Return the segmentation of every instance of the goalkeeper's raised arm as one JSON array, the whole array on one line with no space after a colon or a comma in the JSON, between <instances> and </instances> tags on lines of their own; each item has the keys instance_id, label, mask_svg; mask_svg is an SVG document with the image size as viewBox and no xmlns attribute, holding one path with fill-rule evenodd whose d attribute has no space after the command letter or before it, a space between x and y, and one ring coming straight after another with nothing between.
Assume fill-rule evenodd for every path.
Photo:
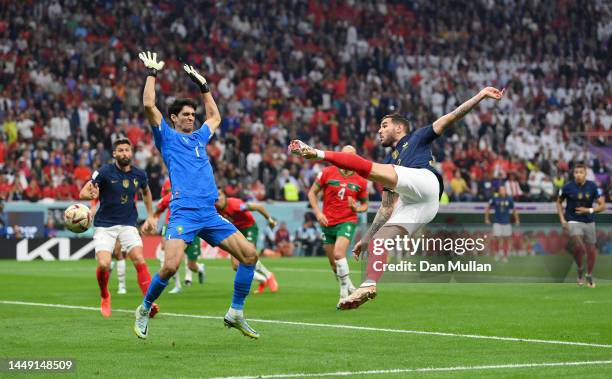
<instances>
[{"instance_id":1,"label":"goalkeeper's raised arm","mask_svg":"<svg viewBox=\"0 0 612 379\"><path fill-rule=\"evenodd\" d=\"M157 61L157 53L152 53L147 51L139 53L139 58L143 61L144 65L148 69L147 74L146 81L143 93L143 103L145 110L145 115L150 124L156 126L160 125L162 118L162 114L156 106L155 103L155 82L157 74L164 67L164 61Z\"/></svg>"},{"instance_id":2,"label":"goalkeeper's raised arm","mask_svg":"<svg viewBox=\"0 0 612 379\"><path fill-rule=\"evenodd\" d=\"M193 82L199 87L205 107L206 117L205 123L209 128L212 135L219 126L221 121L221 117L218 109L207 82L205 78L192 66L185 64L183 68Z\"/></svg>"}]
</instances>

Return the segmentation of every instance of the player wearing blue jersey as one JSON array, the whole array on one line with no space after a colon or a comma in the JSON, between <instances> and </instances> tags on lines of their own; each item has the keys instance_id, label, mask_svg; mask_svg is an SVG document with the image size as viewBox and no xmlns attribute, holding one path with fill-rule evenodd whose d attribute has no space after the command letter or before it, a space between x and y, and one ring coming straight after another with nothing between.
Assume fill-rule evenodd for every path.
<instances>
[{"instance_id":1,"label":"player wearing blue jersey","mask_svg":"<svg viewBox=\"0 0 612 379\"><path fill-rule=\"evenodd\" d=\"M558 213L562 227L569 231L572 252L577 266L577 284L584 285L583 255L586 254L587 260L586 280L589 288L596 287L592 275L597 253L596 244L596 230L593 214L605 211L605 200L602 192L594 182L586 180L586 165L577 163L573 170L574 179L566 184L560 189L556 203ZM567 206L563 212L563 201ZM593 207L595 200L598 204Z\"/></svg>"},{"instance_id":2,"label":"player wearing blue jersey","mask_svg":"<svg viewBox=\"0 0 612 379\"><path fill-rule=\"evenodd\" d=\"M230 307L224 318L225 325L237 329L250 338L258 338L259 334L248 325L243 314L243 309L246 297L249 293L257 260L256 249L230 222L218 214L215 208L217 197L217 189L211 165L205 147L219 126L221 117L206 81L192 66L184 65L184 69L192 81L199 86L207 118L200 128L196 129L194 124L195 120L196 102L190 99L178 99L169 108L170 119L173 127L168 126L155 104L155 88L156 74L164 67L164 62L158 62L156 53L144 52L138 55L148 70L143 96L145 114L152 127L156 146L160 151L168 169L172 187L171 213L165 237L165 255L162 267L154 277L142 304L137 308L134 330L138 337L146 338L148 334L149 311L153 301L159 297L178 268L183 258L185 247L190 244L196 235L205 240L212 246L219 246L237 259L240 263L236 272L234 284L234 292ZM143 230L153 233L157 226L152 222L144 225Z\"/></svg>"},{"instance_id":3,"label":"player wearing blue jersey","mask_svg":"<svg viewBox=\"0 0 612 379\"><path fill-rule=\"evenodd\" d=\"M356 243L353 252L357 258L370 241L393 239L399 236L412 235L423 225L431 221L436 214L439 206L439 198L443 191L442 177L431 165L432 158L431 143L455 122L459 120L482 100L489 98L500 100L504 92L488 86L452 112L439 118L431 125L413 130L408 120L397 114L387 115L380 121L379 136L382 145L393 149L384 164L375 163L349 153L316 150L296 139L290 143L289 149L292 153L308 159L321 159L329 162L340 168L357 172L361 176L384 186L381 206L371 226L362 240ZM372 254L368 264L366 279L356 291L339 303L339 309L350 309L358 307L369 299L376 297L376 283L382 274L376 262L386 263L387 252L379 255Z\"/></svg>"},{"instance_id":4,"label":"player wearing blue jersey","mask_svg":"<svg viewBox=\"0 0 612 379\"><path fill-rule=\"evenodd\" d=\"M485 211L485 215L484 216L486 224L491 224L489 215L492 207L494 210L493 235L497 243L497 256L500 257L500 250L503 249L503 255L501 258L503 262L507 262L509 253L510 241L512 235L511 216L511 210L516 225L520 224L519 216L514 204L512 197L507 195L506 188L502 185L494 196L490 199Z\"/></svg>"},{"instance_id":5,"label":"player wearing blue jersey","mask_svg":"<svg viewBox=\"0 0 612 379\"><path fill-rule=\"evenodd\" d=\"M138 215L135 202L136 193L141 192L147 211L147 221L151 223L154 219L152 207L152 196L148 184L146 172L130 164L133 156L131 142L127 139L118 139L113 144L113 156L115 163L107 164L94 171L91 180L86 183L80 193L80 198L84 200L99 200L99 206L95 214L94 221L95 232L93 238L95 242L95 249L98 266L96 272L101 294L101 312L104 317L111 317L111 297L107 287L110 273L110 267L113 251L118 240L121 250L127 252L127 256L132 260L137 272L138 283L144 296L151 281L151 277L143 255L143 244L136 225ZM152 311L152 316L159 310L156 304Z\"/></svg>"}]
</instances>

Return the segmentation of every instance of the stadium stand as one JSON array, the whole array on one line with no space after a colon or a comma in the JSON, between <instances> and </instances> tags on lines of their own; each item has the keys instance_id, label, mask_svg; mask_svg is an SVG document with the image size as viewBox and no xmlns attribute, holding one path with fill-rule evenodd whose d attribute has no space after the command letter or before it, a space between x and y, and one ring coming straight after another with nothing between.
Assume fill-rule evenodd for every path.
<instances>
[{"instance_id":1,"label":"stadium stand","mask_svg":"<svg viewBox=\"0 0 612 379\"><path fill-rule=\"evenodd\" d=\"M498 106L485 102L435 145L434 153L451 201L485 200L496 187L503 184L518 201L550 201L576 161L585 161L590 168L589 179L598 181L612 202L611 164L612 66L609 48L612 29L611 5L605 1L561 1L552 6L549 1L474 1L469 3L429 1L365 1L190 2L186 1L3 1L0 10L0 198L7 200L74 199L90 172L109 160L112 141L126 135L135 146L135 164L148 171L154 196L158 198L165 171L142 114L141 94L144 77L136 52L156 46L167 67L159 77L158 103L163 110L174 99L166 95L176 93L196 97L198 92L179 72L182 60L200 67L215 88L223 119L219 133L208 147L218 180L228 195L254 199L302 200L320 167L287 155L287 142L295 137L332 150L350 143L369 159L382 160L385 154L375 135L381 115L397 111L407 116L416 126L426 126L486 85L508 88L508 95ZM369 191L375 201L379 192L373 187Z\"/></svg>"}]
</instances>

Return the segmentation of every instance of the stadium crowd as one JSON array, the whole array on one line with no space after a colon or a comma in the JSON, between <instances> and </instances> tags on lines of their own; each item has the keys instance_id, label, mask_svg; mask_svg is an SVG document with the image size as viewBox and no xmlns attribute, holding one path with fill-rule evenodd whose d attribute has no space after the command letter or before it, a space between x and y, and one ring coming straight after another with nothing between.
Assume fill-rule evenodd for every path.
<instances>
[{"instance_id":1,"label":"stadium crowd","mask_svg":"<svg viewBox=\"0 0 612 379\"><path fill-rule=\"evenodd\" d=\"M158 105L164 110L174 99L170 94L198 97L198 91L181 72L182 61L201 68L212 85L224 121L208 149L218 180L228 195L252 199L303 200L320 166L287 155L287 141L296 137L322 148L335 149L350 143L366 158L383 161L385 154L375 135L381 116L396 111L406 116L418 127L428 125L485 86L507 87L507 97L498 104L484 102L447 135L435 141L434 156L446 182L449 201L484 201L502 184L515 199L523 201L549 201L563 184L574 162L586 161L590 179L597 180L612 201L611 161L585 143L587 135L592 145L609 146L612 117L612 65L609 48L612 31L612 5L606 1L499 1L481 0L470 2L404 1L250 1L204 2L173 1L0 1L0 198L7 200L74 199L95 168L110 160L112 141L126 135L133 143L135 164L147 171L154 197L158 198L166 172L142 113L141 97L145 74L136 55L154 46L166 65L158 77ZM371 187L371 199L379 199L377 188Z\"/></svg>"}]
</instances>

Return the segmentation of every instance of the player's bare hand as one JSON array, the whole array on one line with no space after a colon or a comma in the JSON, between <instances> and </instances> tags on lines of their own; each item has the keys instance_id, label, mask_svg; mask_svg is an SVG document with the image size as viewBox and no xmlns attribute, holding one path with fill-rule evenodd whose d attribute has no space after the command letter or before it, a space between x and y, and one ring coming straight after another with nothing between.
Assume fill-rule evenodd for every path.
<instances>
[{"instance_id":1,"label":"player's bare hand","mask_svg":"<svg viewBox=\"0 0 612 379\"><path fill-rule=\"evenodd\" d=\"M354 246L352 250L352 253L355 259L358 260L362 252L362 248L363 246L367 246L367 244L363 244L363 240L359 240Z\"/></svg>"},{"instance_id":2,"label":"player's bare hand","mask_svg":"<svg viewBox=\"0 0 612 379\"><path fill-rule=\"evenodd\" d=\"M352 211L353 210L354 212L358 212L358 208L357 204L353 198L352 197L348 197L348 204Z\"/></svg>"},{"instance_id":3,"label":"player's bare hand","mask_svg":"<svg viewBox=\"0 0 612 379\"><path fill-rule=\"evenodd\" d=\"M156 234L155 233L157 229L157 222L158 220L154 217L151 216L146 219L142 226L142 230L143 234L150 235Z\"/></svg>"},{"instance_id":4,"label":"player's bare hand","mask_svg":"<svg viewBox=\"0 0 612 379\"><path fill-rule=\"evenodd\" d=\"M568 222L566 221L562 221L561 223L562 227L564 230L568 230Z\"/></svg>"},{"instance_id":5,"label":"player's bare hand","mask_svg":"<svg viewBox=\"0 0 612 379\"><path fill-rule=\"evenodd\" d=\"M99 198L99 188L98 184L94 184L92 183L89 187L89 195L90 199L94 200Z\"/></svg>"},{"instance_id":6,"label":"player's bare hand","mask_svg":"<svg viewBox=\"0 0 612 379\"><path fill-rule=\"evenodd\" d=\"M486 219L485 222L486 225L490 225L491 223L489 219Z\"/></svg>"},{"instance_id":7,"label":"player's bare hand","mask_svg":"<svg viewBox=\"0 0 612 379\"><path fill-rule=\"evenodd\" d=\"M505 92L505 89L499 90L493 87L486 87L480 91L481 94L485 96L485 98L491 98L497 100L501 100Z\"/></svg>"},{"instance_id":8,"label":"player's bare hand","mask_svg":"<svg viewBox=\"0 0 612 379\"><path fill-rule=\"evenodd\" d=\"M578 214L589 214L590 212L589 208L583 207L577 207L575 211Z\"/></svg>"},{"instance_id":9,"label":"player's bare hand","mask_svg":"<svg viewBox=\"0 0 612 379\"><path fill-rule=\"evenodd\" d=\"M270 217L267 221L268 221L268 224L271 229L274 229L278 223L274 218Z\"/></svg>"},{"instance_id":10,"label":"player's bare hand","mask_svg":"<svg viewBox=\"0 0 612 379\"><path fill-rule=\"evenodd\" d=\"M320 224L321 225L327 227L328 225L328 221L326 217L323 213L319 212L318 211L315 215L317 220Z\"/></svg>"},{"instance_id":11,"label":"player's bare hand","mask_svg":"<svg viewBox=\"0 0 612 379\"><path fill-rule=\"evenodd\" d=\"M140 52L139 57L143 62L146 68L153 69L153 70L160 71L163 67L165 63L164 61L158 61L157 58L157 53L152 53L148 51L146 52Z\"/></svg>"}]
</instances>

